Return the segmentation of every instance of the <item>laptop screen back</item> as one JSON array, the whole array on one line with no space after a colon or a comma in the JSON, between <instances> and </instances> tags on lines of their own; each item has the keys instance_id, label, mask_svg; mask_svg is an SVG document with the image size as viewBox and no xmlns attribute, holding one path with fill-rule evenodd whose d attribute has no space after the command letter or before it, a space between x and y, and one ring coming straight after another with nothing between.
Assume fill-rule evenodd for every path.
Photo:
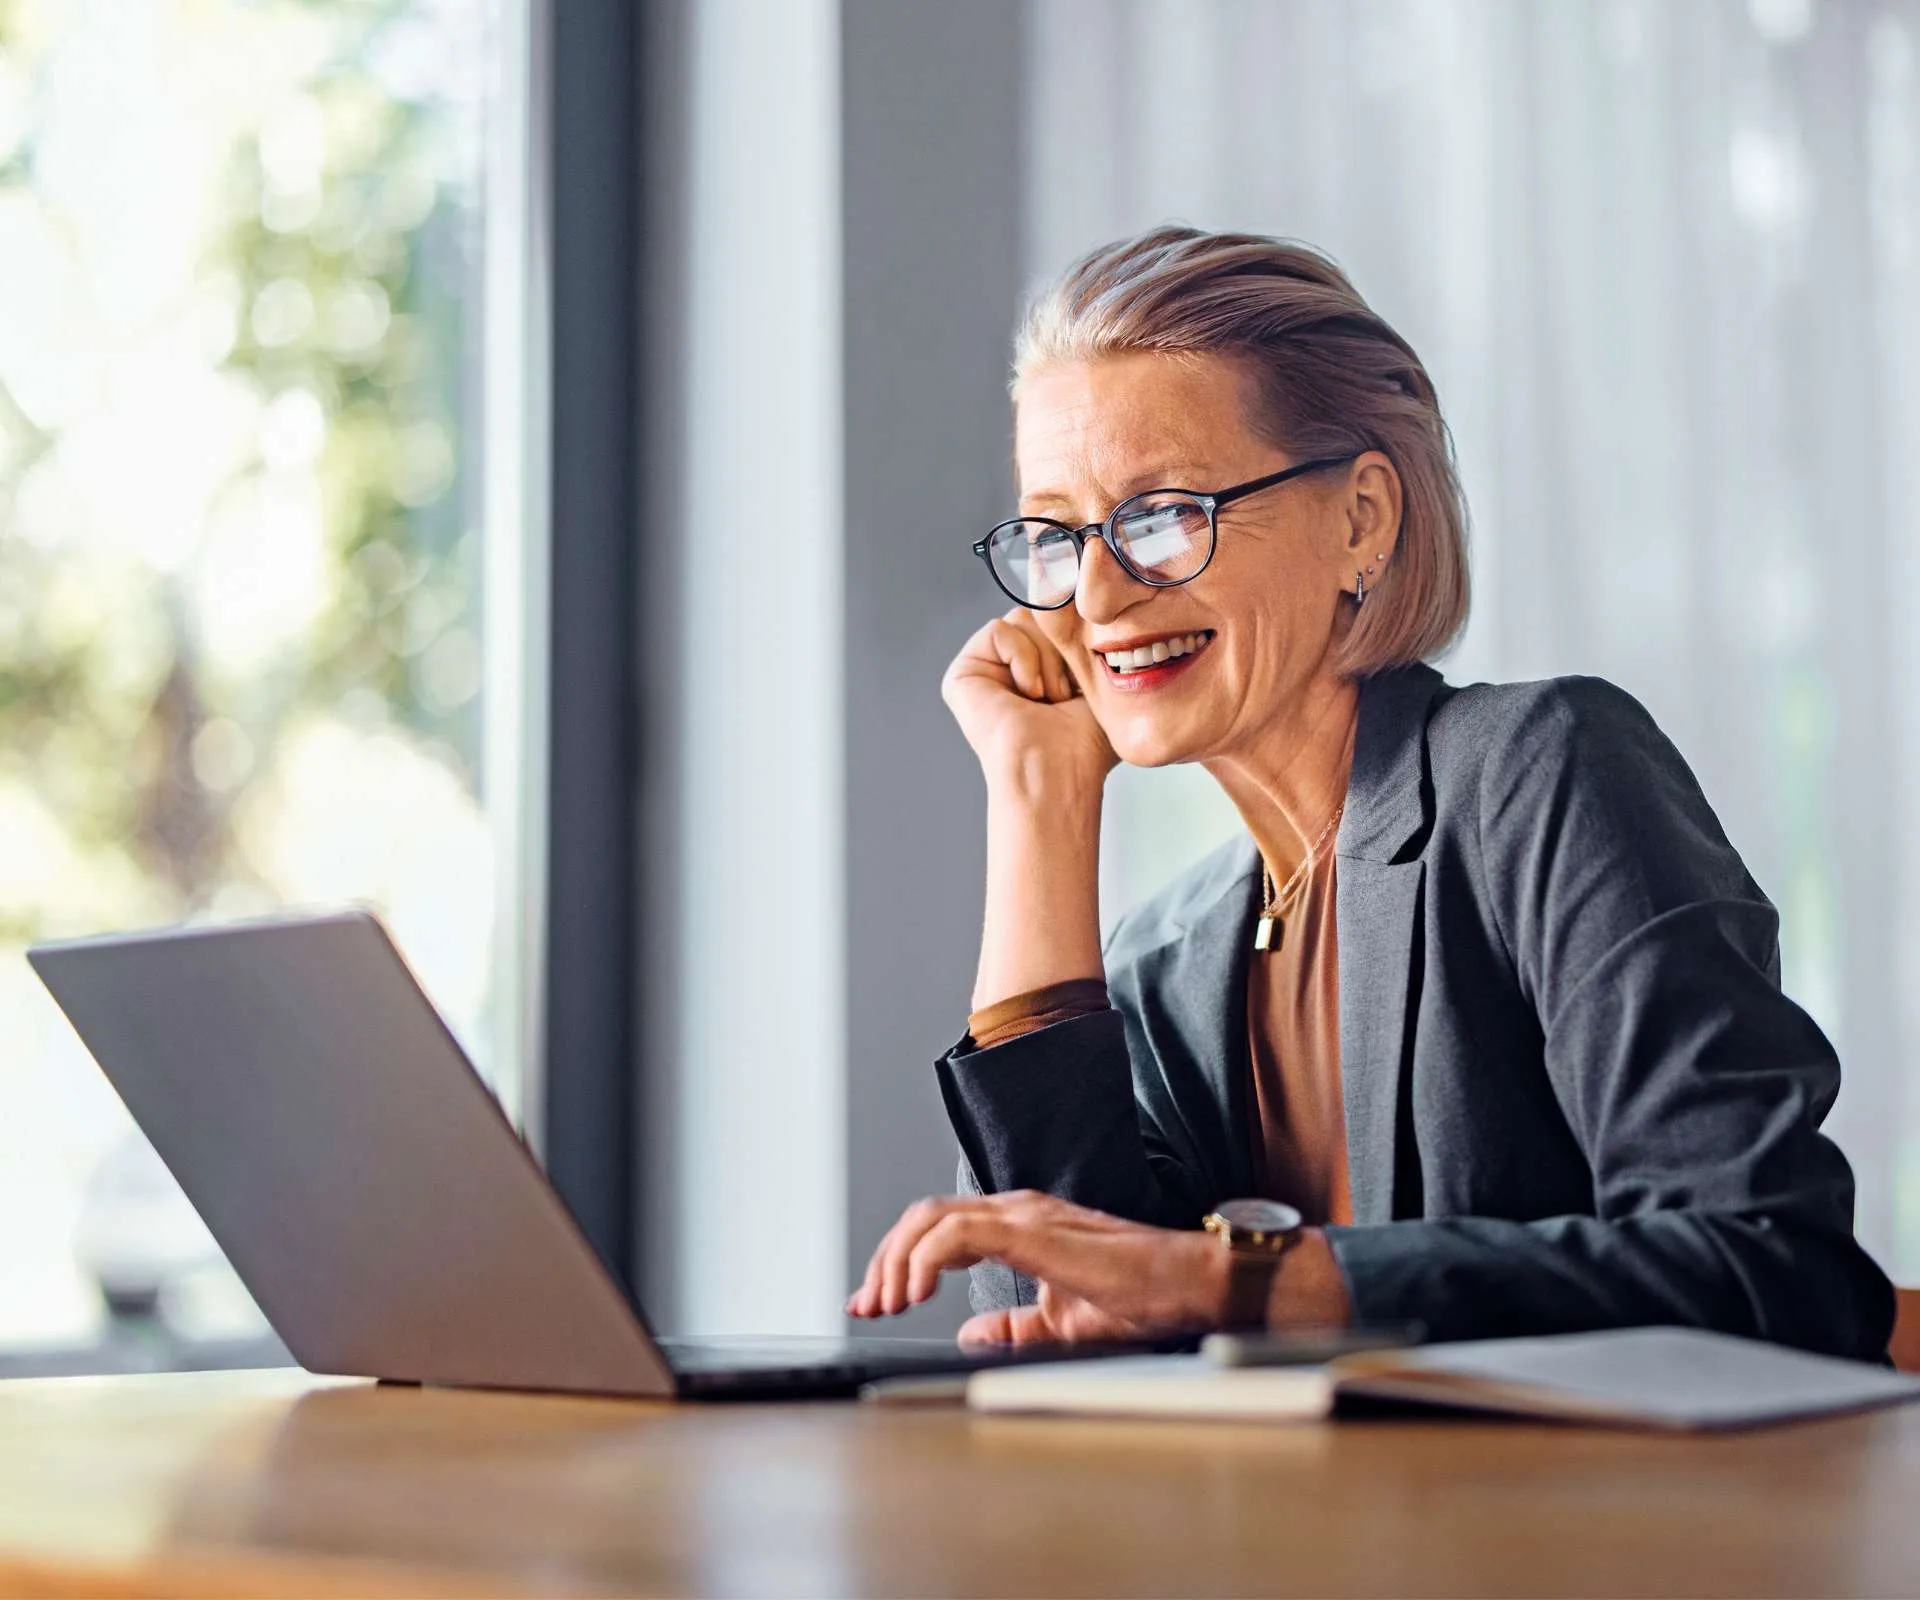
<instances>
[{"instance_id":1,"label":"laptop screen back","mask_svg":"<svg viewBox=\"0 0 1920 1600\"><path fill-rule=\"evenodd\" d=\"M295 1357L315 1372L446 1383L650 1395L672 1394L673 1378L653 1341L373 917L359 912L224 927L177 930L39 946L28 957Z\"/></svg>"}]
</instances>

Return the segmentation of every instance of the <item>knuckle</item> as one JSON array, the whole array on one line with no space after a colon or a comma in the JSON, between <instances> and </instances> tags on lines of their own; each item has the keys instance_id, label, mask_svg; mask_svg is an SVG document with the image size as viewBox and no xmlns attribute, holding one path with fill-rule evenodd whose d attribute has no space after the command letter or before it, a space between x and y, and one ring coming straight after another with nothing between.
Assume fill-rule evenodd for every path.
<instances>
[{"instance_id":1,"label":"knuckle","mask_svg":"<svg viewBox=\"0 0 1920 1600\"><path fill-rule=\"evenodd\" d=\"M967 1218L958 1214L949 1214L932 1227L917 1243L911 1256L916 1266L923 1266L957 1248L964 1248L973 1231Z\"/></svg>"}]
</instances>

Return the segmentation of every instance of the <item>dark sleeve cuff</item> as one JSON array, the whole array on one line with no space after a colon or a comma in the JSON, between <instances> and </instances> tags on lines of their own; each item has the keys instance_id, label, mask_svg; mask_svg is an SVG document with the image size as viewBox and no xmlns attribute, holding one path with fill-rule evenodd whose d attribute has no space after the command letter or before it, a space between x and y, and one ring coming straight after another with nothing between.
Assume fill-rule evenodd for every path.
<instances>
[{"instance_id":1,"label":"dark sleeve cuff","mask_svg":"<svg viewBox=\"0 0 1920 1600\"><path fill-rule=\"evenodd\" d=\"M1352 1323L1363 1326L1418 1322L1425 1327L1430 1308L1420 1303L1420 1297L1408 1274L1405 1252L1385 1227L1347 1225L1326 1225L1322 1231L1346 1288Z\"/></svg>"},{"instance_id":2,"label":"dark sleeve cuff","mask_svg":"<svg viewBox=\"0 0 1920 1600\"><path fill-rule=\"evenodd\" d=\"M1798 1225L1777 1213L1740 1214L1673 1209L1648 1211L1609 1221L1579 1214L1521 1221L1484 1217L1410 1219L1375 1225L1329 1227L1324 1232L1349 1289L1354 1319L1361 1323L1421 1322L1433 1340L1527 1336L1654 1324L1699 1327L1855 1359L1881 1360L1892 1319L1892 1292L1875 1266L1849 1235Z\"/></svg>"},{"instance_id":3,"label":"dark sleeve cuff","mask_svg":"<svg viewBox=\"0 0 1920 1600\"><path fill-rule=\"evenodd\" d=\"M966 1052L964 1041L935 1065L941 1092L963 1156L986 1193L1033 1188L1113 1214L1147 1220L1157 1209L1134 1092L1122 1017L1110 1009L1051 1024L989 1049Z\"/></svg>"}]
</instances>

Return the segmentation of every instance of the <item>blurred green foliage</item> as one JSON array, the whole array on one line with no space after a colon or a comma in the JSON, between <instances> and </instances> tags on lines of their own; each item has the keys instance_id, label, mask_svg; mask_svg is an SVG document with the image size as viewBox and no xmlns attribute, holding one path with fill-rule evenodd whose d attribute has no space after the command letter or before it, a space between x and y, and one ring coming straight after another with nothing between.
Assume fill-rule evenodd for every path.
<instances>
[{"instance_id":1,"label":"blurred green foliage","mask_svg":"<svg viewBox=\"0 0 1920 1600\"><path fill-rule=\"evenodd\" d=\"M220 627L191 589L194 554L171 568L100 549L91 532L65 533L63 505L86 489L62 454L62 421L42 422L14 384L0 339L0 859L0 939L9 942L91 926L169 918L205 908L217 892L258 882L235 819L300 716L327 713L360 727L400 726L472 788L479 754L477 505L459 442L477 430L478 163L432 70L435 36L408 0L152 2L169 50L214 52L213 70L239 73L281 46L305 65L223 130L194 289L218 350L205 363L252 395L263 420L211 500L276 473L274 430L297 456L293 480L318 488L323 541L310 622L240 674L217 667ZM58 242L70 225L39 183L47 115L79 6L0 0L0 124L0 198ZM150 328L113 329L82 297L61 308L14 301L5 317L98 316L97 346L137 345ZM59 873L31 871L32 852L65 852Z\"/></svg>"}]
</instances>

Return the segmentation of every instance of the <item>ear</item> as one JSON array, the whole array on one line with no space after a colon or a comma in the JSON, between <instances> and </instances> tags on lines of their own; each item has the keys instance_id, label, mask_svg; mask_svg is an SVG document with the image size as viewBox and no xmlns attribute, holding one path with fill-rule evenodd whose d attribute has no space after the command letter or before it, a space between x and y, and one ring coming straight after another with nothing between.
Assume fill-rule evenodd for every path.
<instances>
[{"instance_id":1,"label":"ear","mask_svg":"<svg viewBox=\"0 0 1920 1600\"><path fill-rule=\"evenodd\" d=\"M1381 451L1368 451L1356 458L1350 470L1343 509L1347 527L1346 556L1353 571L1362 572L1369 587L1376 583L1393 557L1401 525L1404 497L1403 484L1390 458ZM1343 587L1352 587L1351 572L1343 575Z\"/></svg>"}]
</instances>

